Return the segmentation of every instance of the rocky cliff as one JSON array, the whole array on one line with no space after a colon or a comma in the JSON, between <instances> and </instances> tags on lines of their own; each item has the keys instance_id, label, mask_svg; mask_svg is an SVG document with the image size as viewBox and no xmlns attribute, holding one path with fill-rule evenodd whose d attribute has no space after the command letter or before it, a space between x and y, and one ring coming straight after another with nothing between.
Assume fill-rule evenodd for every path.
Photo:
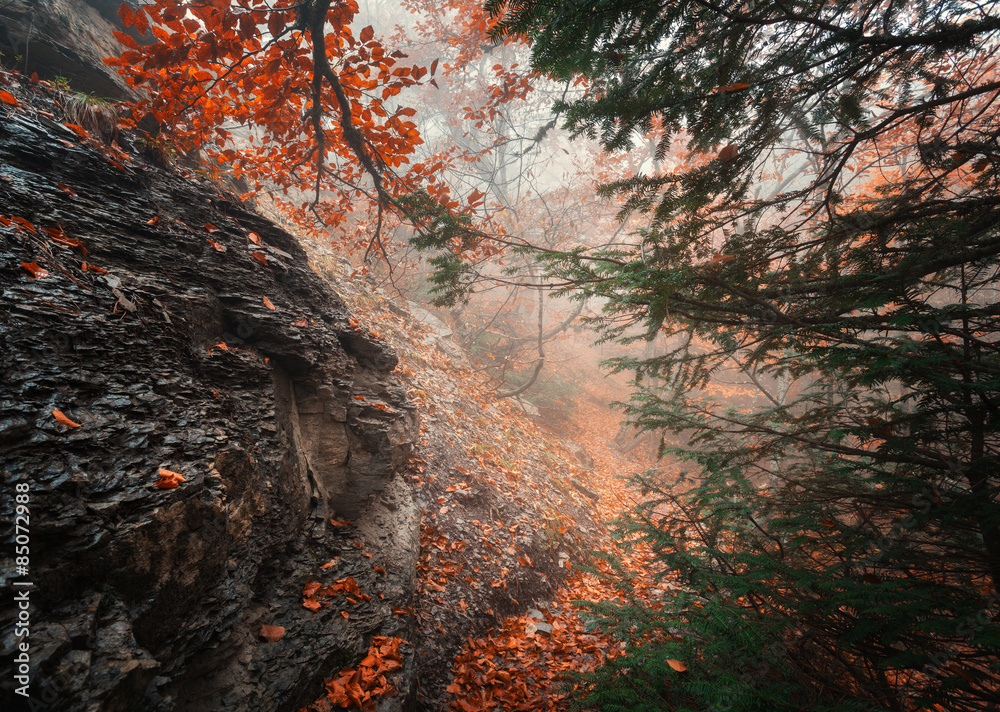
<instances>
[{"instance_id":1,"label":"rocky cliff","mask_svg":"<svg viewBox=\"0 0 1000 712\"><path fill-rule=\"evenodd\" d=\"M395 355L351 319L341 300L309 268L305 254L291 236L215 186L152 164L123 137L111 147L64 124L58 95L37 85L21 86L8 74L5 86L20 98L19 108L0 103L0 447L2 451L2 600L3 708L24 700L10 688L18 643L28 642L32 698L57 710L291 710L320 696L323 678L364 656L373 635L405 636L409 618L391 612L409 602L419 538L417 511L398 474L406 466L419 425L394 375ZM317 611L303 608L302 590L310 580L326 585L350 580L356 595L322 597ZM400 706L407 690L410 662L394 677L399 694L386 704ZM286 631L275 643L257 635L264 623ZM23 534L29 552L15 565L14 534ZM25 590L31 602L24 615L12 601Z\"/></svg>"},{"instance_id":2,"label":"rocky cliff","mask_svg":"<svg viewBox=\"0 0 1000 712\"><path fill-rule=\"evenodd\" d=\"M148 41L122 25L117 15L122 0L7 0L0 3L0 63L9 68L15 68L28 76L35 73L41 79L65 78L74 90L107 98L123 98L130 95L130 90L117 74L108 70L102 59L119 53L121 47L111 32L115 29L128 32L141 42Z\"/></svg>"}]
</instances>

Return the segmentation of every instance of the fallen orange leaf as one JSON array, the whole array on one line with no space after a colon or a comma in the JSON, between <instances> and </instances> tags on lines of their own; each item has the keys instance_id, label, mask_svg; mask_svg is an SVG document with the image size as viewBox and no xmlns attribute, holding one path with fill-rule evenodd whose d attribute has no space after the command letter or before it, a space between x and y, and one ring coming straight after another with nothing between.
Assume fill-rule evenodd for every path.
<instances>
[{"instance_id":1,"label":"fallen orange leaf","mask_svg":"<svg viewBox=\"0 0 1000 712\"><path fill-rule=\"evenodd\" d=\"M263 296L262 299L263 303L268 309L272 310L276 310L276 308L273 304L268 298L267 296Z\"/></svg>"},{"instance_id":2,"label":"fallen orange leaf","mask_svg":"<svg viewBox=\"0 0 1000 712\"><path fill-rule=\"evenodd\" d=\"M316 600L312 598L307 598L303 603L303 607L315 611L319 610L321 608L321 604Z\"/></svg>"},{"instance_id":3,"label":"fallen orange leaf","mask_svg":"<svg viewBox=\"0 0 1000 712\"><path fill-rule=\"evenodd\" d=\"M263 624L259 632L259 636L270 642L277 642L284 634L286 629L284 627L266 624Z\"/></svg>"},{"instance_id":4,"label":"fallen orange leaf","mask_svg":"<svg viewBox=\"0 0 1000 712\"><path fill-rule=\"evenodd\" d=\"M47 270L41 267L36 262L22 262L21 267L28 271L34 279L41 279L47 277L49 273Z\"/></svg>"},{"instance_id":5,"label":"fallen orange leaf","mask_svg":"<svg viewBox=\"0 0 1000 712\"><path fill-rule=\"evenodd\" d=\"M17 216L11 216L10 219L17 224L22 228L33 234L37 234L37 231L33 225L27 220L21 217Z\"/></svg>"},{"instance_id":6,"label":"fallen orange leaf","mask_svg":"<svg viewBox=\"0 0 1000 712\"><path fill-rule=\"evenodd\" d=\"M63 123L63 125L71 130L81 138L88 138L88 134L85 129L78 125L69 123Z\"/></svg>"},{"instance_id":7,"label":"fallen orange leaf","mask_svg":"<svg viewBox=\"0 0 1000 712\"><path fill-rule=\"evenodd\" d=\"M248 232L248 240L254 244L262 246L262 242L260 237L257 233L253 232Z\"/></svg>"},{"instance_id":8,"label":"fallen orange leaf","mask_svg":"<svg viewBox=\"0 0 1000 712\"><path fill-rule=\"evenodd\" d=\"M267 258L266 254L260 251L255 251L251 253L251 256L262 264L267 266Z\"/></svg>"},{"instance_id":9,"label":"fallen orange leaf","mask_svg":"<svg viewBox=\"0 0 1000 712\"><path fill-rule=\"evenodd\" d=\"M207 241L216 251L220 252L224 252L228 249L223 245L211 239L207 239Z\"/></svg>"},{"instance_id":10,"label":"fallen orange leaf","mask_svg":"<svg viewBox=\"0 0 1000 712\"><path fill-rule=\"evenodd\" d=\"M68 427L74 428L81 427L80 424L73 421L66 416L59 410L52 410L51 412L57 422Z\"/></svg>"},{"instance_id":11,"label":"fallen orange leaf","mask_svg":"<svg viewBox=\"0 0 1000 712\"><path fill-rule=\"evenodd\" d=\"M18 100L10 93L4 90L0 90L0 101L1 101L12 106L19 106Z\"/></svg>"},{"instance_id":12,"label":"fallen orange leaf","mask_svg":"<svg viewBox=\"0 0 1000 712\"><path fill-rule=\"evenodd\" d=\"M160 478L154 485L155 486L162 489L170 489L178 487L180 483L186 481L185 477L179 473L168 470L161 467L158 470L158 474Z\"/></svg>"},{"instance_id":13,"label":"fallen orange leaf","mask_svg":"<svg viewBox=\"0 0 1000 712\"><path fill-rule=\"evenodd\" d=\"M667 662L669 666L673 669L678 672L683 672L687 670L686 666L683 662L673 659L668 659Z\"/></svg>"},{"instance_id":14,"label":"fallen orange leaf","mask_svg":"<svg viewBox=\"0 0 1000 712\"><path fill-rule=\"evenodd\" d=\"M91 265L84 261L81 266L81 271L94 271L100 274L108 274L108 271L102 268Z\"/></svg>"}]
</instances>

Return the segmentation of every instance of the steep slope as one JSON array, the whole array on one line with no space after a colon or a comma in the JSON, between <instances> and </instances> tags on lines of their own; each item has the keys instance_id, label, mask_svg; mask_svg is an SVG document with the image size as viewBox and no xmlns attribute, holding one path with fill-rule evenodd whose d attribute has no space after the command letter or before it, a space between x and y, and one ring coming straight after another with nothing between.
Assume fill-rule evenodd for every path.
<instances>
[{"instance_id":1,"label":"steep slope","mask_svg":"<svg viewBox=\"0 0 1000 712\"><path fill-rule=\"evenodd\" d=\"M590 669L607 653L610 643L589 634L571 599L613 597L615 592L579 572L582 566L597 564L593 550L614 550L602 521L615 517L626 504L621 483L614 478L636 466L605 447L617 428L617 419L604 407L584 404L576 435L596 457L598 470L584 448L547 428L544 418L529 415L516 399L495 399L496 387L451 338L451 329L428 310L396 295L390 280L381 286L319 243L304 242L319 272L335 285L367 328L400 354L399 373L420 413L422 436L410 480L422 510L421 545L415 603L418 685L413 710L546 709L562 700L563 672Z\"/></svg>"},{"instance_id":2,"label":"steep slope","mask_svg":"<svg viewBox=\"0 0 1000 712\"><path fill-rule=\"evenodd\" d=\"M5 74L0 79L19 99L0 104L0 325L3 491L3 679L6 686L16 679L7 664L26 642L31 693L63 710L161 709L286 710L319 695L322 678L367 651L372 635L406 635L406 619L390 612L409 603L417 547L416 510L399 473L407 464L417 432L416 416L395 376L396 356L351 323L345 304L310 270L304 253L291 236L211 185L150 164L121 136L109 146L64 123L58 93ZM352 577L363 596L326 598L316 612L302 607L302 587L309 580L331 583ZM287 629L276 643L257 636L262 623ZM15 521L27 547L14 568ZM14 603L14 592L29 591L30 604L22 614ZM2 707L25 699L5 688ZM355 527L332 527L332 517L353 519Z\"/></svg>"}]
</instances>

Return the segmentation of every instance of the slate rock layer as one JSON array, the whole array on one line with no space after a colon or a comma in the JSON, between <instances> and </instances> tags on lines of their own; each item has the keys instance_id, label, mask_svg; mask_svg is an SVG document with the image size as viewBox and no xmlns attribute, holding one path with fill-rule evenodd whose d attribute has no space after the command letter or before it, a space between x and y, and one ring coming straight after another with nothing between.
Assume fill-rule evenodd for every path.
<instances>
[{"instance_id":1,"label":"slate rock layer","mask_svg":"<svg viewBox=\"0 0 1000 712\"><path fill-rule=\"evenodd\" d=\"M350 319L343 302L308 266L306 255L292 236L207 182L196 182L101 145L36 112L0 108L0 217L0 314L0 435L3 602L0 635L4 686L10 686L15 637L12 583L19 579L11 562L16 484L29 485L32 691L37 700L47 693L59 710L285 710L320 696L322 680L364 653L372 634L405 635L404 624L390 610L408 603L418 542L416 508L397 474L406 466L419 430L415 412L393 374L397 358ZM318 613L301 608L304 580L330 581L352 575L371 602L328 601ZM286 635L270 644L255 635L263 623L285 626ZM161 466L186 478L175 488L155 487ZM34 262L49 273L37 280L20 264ZM331 527L331 517L355 520L355 527ZM16 697L6 688L0 696L4 710ZM81 427L60 424L54 409Z\"/></svg>"}]
</instances>

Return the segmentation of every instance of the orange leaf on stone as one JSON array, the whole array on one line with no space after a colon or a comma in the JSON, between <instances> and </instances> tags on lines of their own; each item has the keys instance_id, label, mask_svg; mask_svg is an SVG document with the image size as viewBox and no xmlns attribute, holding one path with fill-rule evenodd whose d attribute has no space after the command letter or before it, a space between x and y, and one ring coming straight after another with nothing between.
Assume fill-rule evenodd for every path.
<instances>
[{"instance_id":1,"label":"orange leaf on stone","mask_svg":"<svg viewBox=\"0 0 1000 712\"><path fill-rule=\"evenodd\" d=\"M0 90L0 101L12 106L19 106L18 100L10 93L4 90Z\"/></svg>"},{"instance_id":2,"label":"orange leaf on stone","mask_svg":"<svg viewBox=\"0 0 1000 712\"><path fill-rule=\"evenodd\" d=\"M68 247L77 248L84 256L88 253L81 240L68 236L60 227L42 227L42 231L49 235L52 241L58 244Z\"/></svg>"},{"instance_id":3,"label":"orange leaf on stone","mask_svg":"<svg viewBox=\"0 0 1000 712\"><path fill-rule=\"evenodd\" d=\"M80 424L75 422L70 419L59 410L52 410L51 412L56 421L61 424L68 427L74 428L81 427Z\"/></svg>"},{"instance_id":4,"label":"orange leaf on stone","mask_svg":"<svg viewBox=\"0 0 1000 712\"><path fill-rule=\"evenodd\" d=\"M35 279L41 279L47 277L49 273L47 270L41 267L36 262L23 262L19 265L28 272Z\"/></svg>"},{"instance_id":5,"label":"orange leaf on stone","mask_svg":"<svg viewBox=\"0 0 1000 712\"><path fill-rule=\"evenodd\" d=\"M73 131L78 137L85 139L89 137L89 135L86 130L82 127L78 125L69 123L63 123L63 126Z\"/></svg>"},{"instance_id":6,"label":"orange leaf on stone","mask_svg":"<svg viewBox=\"0 0 1000 712\"><path fill-rule=\"evenodd\" d=\"M321 607L321 605L318 601L313 598L307 598L303 603L303 607L314 611L318 611Z\"/></svg>"},{"instance_id":7,"label":"orange leaf on stone","mask_svg":"<svg viewBox=\"0 0 1000 712\"><path fill-rule=\"evenodd\" d=\"M84 261L81 266L81 271L93 271L99 274L108 274L108 271L102 268L91 265Z\"/></svg>"},{"instance_id":8,"label":"orange leaf on stone","mask_svg":"<svg viewBox=\"0 0 1000 712\"><path fill-rule=\"evenodd\" d=\"M37 231L33 225L27 220L21 217L17 216L11 216L11 221L15 222L18 226L27 231L33 234L37 234Z\"/></svg>"},{"instance_id":9,"label":"orange leaf on stone","mask_svg":"<svg viewBox=\"0 0 1000 712\"><path fill-rule=\"evenodd\" d=\"M286 629L284 627L275 625L263 624L259 632L259 636L270 642L277 642L284 634Z\"/></svg>"},{"instance_id":10,"label":"orange leaf on stone","mask_svg":"<svg viewBox=\"0 0 1000 712\"><path fill-rule=\"evenodd\" d=\"M251 253L251 256L263 265L267 265L267 258L266 254L260 251L255 251Z\"/></svg>"},{"instance_id":11,"label":"orange leaf on stone","mask_svg":"<svg viewBox=\"0 0 1000 712\"><path fill-rule=\"evenodd\" d=\"M207 239L207 242L217 251L221 253L226 252L227 248L226 246L219 243L211 239Z\"/></svg>"},{"instance_id":12,"label":"orange leaf on stone","mask_svg":"<svg viewBox=\"0 0 1000 712\"><path fill-rule=\"evenodd\" d=\"M257 233L253 232L249 232L247 237L250 242L259 246L262 246L262 242L260 237Z\"/></svg>"},{"instance_id":13,"label":"orange leaf on stone","mask_svg":"<svg viewBox=\"0 0 1000 712\"><path fill-rule=\"evenodd\" d=\"M303 596L308 598L313 596L322 586L319 582L310 581L305 584L303 591Z\"/></svg>"},{"instance_id":14,"label":"orange leaf on stone","mask_svg":"<svg viewBox=\"0 0 1000 712\"><path fill-rule=\"evenodd\" d=\"M186 481L185 477L179 473L160 467L158 471L159 480L153 485L162 489L170 489L178 487L180 483Z\"/></svg>"},{"instance_id":15,"label":"orange leaf on stone","mask_svg":"<svg viewBox=\"0 0 1000 712\"><path fill-rule=\"evenodd\" d=\"M276 308L271 301L267 296L262 296L263 303L268 309L272 310L276 310Z\"/></svg>"}]
</instances>

